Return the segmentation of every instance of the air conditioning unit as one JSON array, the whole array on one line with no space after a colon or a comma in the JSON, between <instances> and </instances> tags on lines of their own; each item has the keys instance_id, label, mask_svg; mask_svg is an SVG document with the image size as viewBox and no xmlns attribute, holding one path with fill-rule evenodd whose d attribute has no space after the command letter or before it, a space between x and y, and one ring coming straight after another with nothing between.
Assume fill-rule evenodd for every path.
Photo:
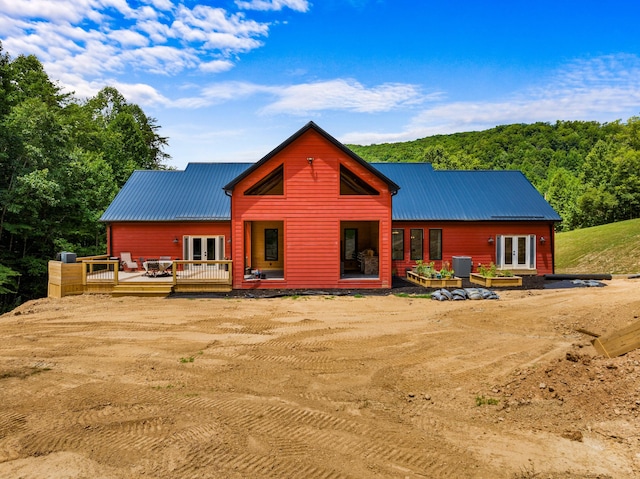
<instances>
[{"instance_id":1,"label":"air conditioning unit","mask_svg":"<svg viewBox=\"0 0 640 479\"><path fill-rule=\"evenodd\" d=\"M76 254L71 252L62 252L58 255L60 255L60 261L64 263L76 263Z\"/></svg>"},{"instance_id":2,"label":"air conditioning unit","mask_svg":"<svg viewBox=\"0 0 640 479\"><path fill-rule=\"evenodd\" d=\"M469 278L472 268L472 258L467 256L452 256L452 267L454 271L455 276L461 278Z\"/></svg>"}]
</instances>

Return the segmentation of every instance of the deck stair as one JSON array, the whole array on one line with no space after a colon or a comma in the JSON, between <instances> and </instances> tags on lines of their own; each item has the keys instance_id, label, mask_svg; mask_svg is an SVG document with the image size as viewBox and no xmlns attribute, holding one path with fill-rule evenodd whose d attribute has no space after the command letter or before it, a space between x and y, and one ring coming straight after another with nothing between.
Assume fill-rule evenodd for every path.
<instances>
[{"instance_id":1,"label":"deck stair","mask_svg":"<svg viewBox=\"0 0 640 479\"><path fill-rule=\"evenodd\" d=\"M124 296L162 297L165 297L172 293L173 289L173 285L169 283L159 284L154 284L146 282L147 283L120 283L114 287L111 294L115 297Z\"/></svg>"}]
</instances>

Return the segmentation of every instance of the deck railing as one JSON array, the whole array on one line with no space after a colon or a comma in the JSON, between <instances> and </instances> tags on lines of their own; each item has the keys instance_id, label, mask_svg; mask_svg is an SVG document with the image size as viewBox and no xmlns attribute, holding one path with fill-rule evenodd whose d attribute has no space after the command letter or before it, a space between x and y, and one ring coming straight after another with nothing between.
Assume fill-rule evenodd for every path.
<instances>
[{"instance_id":1,"label":"deck railing","mask_svg":"<svg viewBox=\"0 0 640 479\"><path fill-rule=\"evenodd\" d=\"M119 280L119 271L120 263L118 260L100 259L91 258L91 259L82 258L81 262L83 266L82 271L83 286L90 282L94 282L107 283L111 282L115 285L117 285Z\"/></svg>"},{"instance_id":2,"label":"deck railing","mask_svg":"<svg viewBox=\"0 0 640 479\"><path fill-rule=\"evenodd\" d=\"M173 260L171 266L164 271L147 272L142 269L135 271L120 271L120 264L118 260L106 259L106 257L79 258L83 266L82 271L82 281L83 285L94 283L111 283L115 286L124 282L130 283L139 282L159 282L170 283L174 285L187 284L202 284L205 289L207 284L232 285L232 260L213 260L209 261L191 260Z\"/></svg>"}]
</instances>

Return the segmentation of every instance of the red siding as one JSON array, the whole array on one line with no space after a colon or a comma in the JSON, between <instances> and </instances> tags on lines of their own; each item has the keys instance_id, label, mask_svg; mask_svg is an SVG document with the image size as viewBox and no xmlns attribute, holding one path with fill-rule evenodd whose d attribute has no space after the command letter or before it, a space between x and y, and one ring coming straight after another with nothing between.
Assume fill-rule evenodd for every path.
<instances>
[{"instance_id":1,"label":"red siding","mask_svg":"<svg viewBox=\"0 0 640 479\"><path fill-rule=\"evenodd\" d=\"M441 268L443 260L452 263L452 256L471 256L473 263L473 271L476 271L479 263L487 265L491 262L496 263L496 252L495 239L497 235L536 235L536 267L538 275L553 274L553 254L554 236L552 223L538 222L393 222L393 228L401 228L405 229L404 238L404 261L394 260L392 266L399 276L405 276L405 270L414 266L416 262L410 259L410 228L424 228L424 240L423 247L424 261L429 262L429 229L442 229L442 257L441 261L435 261L436 268ZM540 237L546 238L544 244L539 241ZM493 238L495 243L489 243L488 238Z\"/></svg>"},{"instance_id":2,"label":"red siding","mask_svg":"<svg viewBox=\"0 0 640 479\"><path fill-rule=\"evenodd\" d=\"M224 235L226 239L230 239L230 221L220 222L161 222L157 223L151 222L127 222L111 224L108 233L108 251L111 256L120 256L120 252L130 252L133 259L166 256L174 258L182 258L183 252L183 236L207 236ZM231 258L231 242L226 242L225 254ZM174 243L176 237L178 242Z\"/></svg>"},{"instance_id":3,"label":"red siding","mask_svg":"<svg viewBox=\"0 0 640 479\"><path fill-rule=\"evenodd\" d=\"M232 197L232 212L234 253L234 288L258 287L263 288L348 288L363 287L378 288L391 286L390 242L391 220L391 196L387 184L313 130L309 130L266 163L246 177L235 186ZM245 221L283 221L284 235L284 280L259 281L260 285L243 280L243 226ZM375 221L379 223L379 279L358 282L340 279L341 221ZM253 185L284 162L284 196L244 196L243 192ZM380 192L380 196L340 196L340 167L341 163ZM311 165L307 158L313 158Z\"/></svg>"}]
</instances>

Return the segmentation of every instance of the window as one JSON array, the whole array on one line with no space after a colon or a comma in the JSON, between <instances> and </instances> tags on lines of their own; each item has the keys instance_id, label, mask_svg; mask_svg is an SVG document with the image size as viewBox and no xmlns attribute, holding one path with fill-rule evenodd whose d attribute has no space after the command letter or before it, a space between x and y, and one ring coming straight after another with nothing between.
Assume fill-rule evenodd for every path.
<instances>
[{"instance_id":1,"label":"window","mask_svg":"<svg viewBox=\"0 0 640 479\"><path fill-rule=\"evenodd\" d=\"M357 258L357 248L358 246L357 229L353 228L346 228L344 231L344 260L353 260Z\"/></svg>"},{"instance_id":2,"label":"window","mask_svg":"<svg viewBox=\"0 0 640 479\"><path fill-rule=\"evenodd\" d=\"M404 260L404 229L392 229L392 260Z\"/></svg>"},{"instance_id":3,"label":"window","mask_svg":"<svg viewBox=\"0 0 640 479\"><path fill-rule=\"evenodd\" d=\"M340 195L379 195L380 193L363 180L342 165L340 165Z\"/></svg>"},{"instance_id":4,"label":"window","mask_svg":"<svg viewBox=\"0 0 640 479\"><path fill-rule=\"evenodd\" d=\"M429 229L429 260L442 260L442 229Z\"/></svg>"},{"instance_id":5,"label":"window","mask_svg":"<svg viewBox=\"0 0 640 479\"><path fill-rule=\"evenodd\" d=\"M410 260L423 260L423 229L410 229Z\"/></svg>"},{"instance_id":6,"label":"window","mask_svg":"<svg viewBox=\"0 0 640 479\"><path fill-rule=\"evenodd\" d=\"M265 241L265 261L278 261L278 229L264 229Z\"/></svg>"},{"instance_id":7,"label":"window","mask_svg":"<svg viewBox=\"0 0 640 479\"><path fill-rule=\"evenodd\" d=\"M284 186L283 165L280 165L265 177L259 181L254 185L245 191L245 195L257 196L270 195L284 195Z\"/></svg>"}]
</instances>

